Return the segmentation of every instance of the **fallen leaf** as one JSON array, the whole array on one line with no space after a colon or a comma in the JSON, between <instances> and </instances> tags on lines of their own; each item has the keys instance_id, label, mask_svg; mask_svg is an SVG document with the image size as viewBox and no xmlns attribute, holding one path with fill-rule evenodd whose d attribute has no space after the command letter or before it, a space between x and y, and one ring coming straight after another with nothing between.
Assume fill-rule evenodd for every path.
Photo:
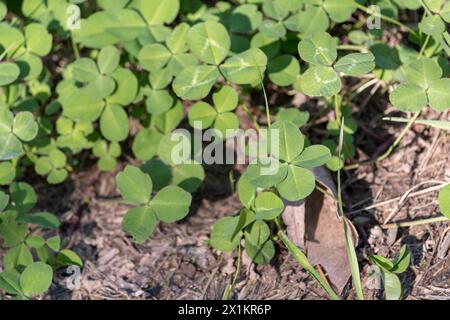
<instances>
[{"instance_id":1,"label":"fallen leaf","mask_svg":"<svg viewBox=\"0 0 450 320\"><path fill-rule=\"evenodd\" d=\"M343 228L341 220L338 215L336 203L333 199L316 190L305 201L292 203L286 203L286 208L283 214L283 219L287 227L287 234L293 241L297 245L302 248L306 248L308 258L313 265L321 265L325 271L328 279L336 288L339 293L342 292L350 277L351 273L348 262ZM314 170L317 179L322 185L326 186L329 192L336 196L337 191L330 173L327 169L321 167ZM354 236L354 244L358 243L355 228L348 222Z\"/></svg>"}]
</instances>

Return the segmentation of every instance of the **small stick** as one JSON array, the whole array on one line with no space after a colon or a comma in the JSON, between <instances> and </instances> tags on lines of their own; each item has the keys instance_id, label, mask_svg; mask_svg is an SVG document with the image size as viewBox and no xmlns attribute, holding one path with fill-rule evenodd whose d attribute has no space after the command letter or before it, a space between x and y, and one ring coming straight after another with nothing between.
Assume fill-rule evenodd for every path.
<instances>
[{"instance_id":1,"label":"small stick","mask_svg":"<svg viewBox=\"0 0 450 320\"><path fill-rule=\"evenodd\" d=\"M450 219L444 216L440 216L438 217L430 218L417 220L402 222L397 223L385 224L381 225L381 228L386 229L398 228L403 227L409 227L421 225L434 223L439 222L443 222L450 221Z\"/></svg>"},{"instance_id":2,"label":"small stick","mask_svg":"<svg viewBox=\"0 0 450 320\"><path fill-rule=\"evenodd\" d=\"M391 199L380 202L366 207L348 212L347 214L353 214L372 209L392 203L401 200L402 197L397 197L392 199ZM436 183L441 183L437 186L431 187L423 190L408 194L408 198L410 197L419 196L430 192L437 191L441 189L446 185L448 184L448 182L436 181Z\"/></svg>"},{"instance_id":3,"label":"small stick","mask_svg":"<svg viewBox=\"0 0 450 320\"><path fill-rule=\"evenodd\" d=\"M387 224L394 216L398 211L400 208L404 203L411 193L412 192L416 189L425 184L432 183L436 182L437 181L426 181L416 185L405 192L401 197L398 203L395 208L391 211L387 218L385 219L384 224ZM441 182L437 182L437 183L441 184Z\"/></svg>"},{"instance_id":4,"label":"small stick","mask_svg":"<svg viewBox=\"0 0 450 320\"><path fill-rule=\"evenodd\" d=\"M316 265L316 268L320 275L327 284L331 287L331 286L324 272L323 273L323 269L320 264Z\"/></svg>"},{"instance_id":5,"label":"small stick","mask_svg":"<svg viewBox=\"0 0 450 320\"><path fill-rule=\"evenodd\" d=\"M357 163L348 165L349 166L344 167L345 170L353 170L365 165L371 165L384 160L389 157L396 147L397 147L408 132L421 113L421 111L417 111L411 119L409 119L408 123L404 128L396 140L392 143L384 154L373 159L371 159Z\"/></svg>"}]
</instances>

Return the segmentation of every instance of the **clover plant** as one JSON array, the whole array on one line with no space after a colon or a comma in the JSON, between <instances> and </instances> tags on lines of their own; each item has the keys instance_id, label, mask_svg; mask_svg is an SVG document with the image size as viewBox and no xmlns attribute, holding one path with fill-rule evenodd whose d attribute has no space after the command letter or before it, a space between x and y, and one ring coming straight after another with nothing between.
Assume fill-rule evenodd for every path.
<instances>
[{"instance_id":1,"label":"clover plant","mask_svg":"<svg viewBox=\"0 0 450 320\"><path fill-rule=\"evenodd\" d=\"M82 267L83 263L76 253L68 249L62 249L60 236L43 236L35 234L36 230L56 230L60 225L59 219L53 214L46 212L31 212L36 203L36 195L32 187L26 183L11 183L8 194L0 190L0 239L2 239L2 248L6 250L3 257L2 270L0 274L0 289L20 299L29 299L48 290L52 282L54 270L65 266L74 265Z\"/></svg>"},{"instance_id":2,"label":"clover plant","mask_svg":"<svg viewBox=\"0 0 450 320\"><path fill-rule=\"evenodd\" d=\"M370 258L371 263L378 267L384 286L385 296L387 300L398 300L402 298L403 294L402 286L399 277L398 279L398 274L404 273L408 269L411 259L410 253L405 245L404 245L393 260L390 260L379 255L372 255Z\"/></svg>"},{"instance_id":3,"label":"clover plant","mask_svg":"<svg viewBox=\"0 0 450 320\"><path fill-rule=\"evenodd\" d=\"M129 210L123 221L123 227L126 232L132 235L135 242L140 243L144 242L153 231L158 220L165 222L174 222L182 219L188 214L192 199L192 197L188 192L177 186L167 186L159 190L153 198L152 195L153 185L151 177L136 167L128 166L125 170L117 175L117 184L124 201L137 206Z\"/></svg>"},{"instance_id":4,"label":"clover plant","mask_svg":"<svg viewBox=\"0 0 450 320\"><path fill-rule=\"evenodd\" d=\"M180 164L171 157L177 149L174 133L213 129L224 140L235 139L240 129L246 129L249 123L262 135L266 126L279 132L278 136L268 134L268 141L278 140L279 153L269 148L261 158L251 159L236 184L241 209L219 219L211 228L210 246L220 251L230 252L244 245L245 253L257 264L271 263L279 250L277 243L283 242L297 260L322 286L333 300L339 297L285 234L281 216L287 203L305 200L318 187L313 169L324 166L338 173L356 157L355 138L358 126L353 113L362 111L354 98L373 85L373 92L379 91L399 111L416 113L400 121L408 123L399 138L379 160L387 157L414 122L447 128L449 124L420 118L421 112L429 107L439 112L450 109L450 35L447 30L450 17L450 4L443 0L356 0L243 0L214 2L197 0L96 0L28 0L14 1L0 0L0 216L0 235L3 247L8 248L0 275L0 288L17 298L31 298L49 289L54 269L71 264L81 266L83 262L71 251L61 250L60 239L46 236L45 230L58 228L57 218L47 213L29 213L36 201L34 192L26 182L33 171L50 185L64 183L78 168L96 164L100 170L117 172L120 162L136 159L117 174L116 181L122 200L131 206L123 220L123 230L140 244L152 235L159 221L169 223L183 220L189 214L193 192L208 192L202 185L206 175L198 156L202 151L195 139L184 136L192 152ZM370 259L382 269L385 280L397 282L394 267L407 255L403 249L400 260L386 262L380 257ZM296 101L305 96L313 105L308 111L286 104L286 96ZM449 217L447 186L439 195L440 211ZM417 22L404 20L410 15L420 17ZM368 5L378 6L379 12L372 12ZM380 26L368 26L379 18ZM265 88L276 94L268 98ZM394 292L391 296L400 297L398 289Z\"/></svg>"}]
</instances>

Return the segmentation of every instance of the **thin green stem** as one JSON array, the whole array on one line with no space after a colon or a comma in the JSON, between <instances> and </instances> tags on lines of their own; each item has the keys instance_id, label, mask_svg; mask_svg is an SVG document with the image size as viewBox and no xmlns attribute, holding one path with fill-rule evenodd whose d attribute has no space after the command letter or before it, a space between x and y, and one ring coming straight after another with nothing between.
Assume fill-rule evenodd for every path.
<instances>
[{"instance_id":1,"label":"thin green stem","mask_svg":"<svg viewBox=\"0 0 450 320\"><path fill-rule=\"evenodd\" d=\"M427 46L429 41L431 37L432 36L428 35L427 36L421 48L418 56L417 59L421 59Z\"/></svg>"},{"instance_id":2,"label":"thin green stem","mask_svg":"<svg viewBox=\"0 0 450 320\"><path fill-rule=\"evenodd\" d=\"M337 123L338 121L339 127L341 124L342 113L341 110L341 100L339 96L340 95L335 95L334 98L334 105L336 117Z\"/></svg>"},{"instance_id":3,"label":"thin green stem","mask_svg":"<svg viewBox=\"0 0 450 320\"><path fill-rule=\"evenodd\" d=\"M80 53L77 45L75 42L72 31L70 37L71 38L71 42L73 51L76 58L77 59L81 58L80 57Z\"/></svg>"},{"instance_id":4,"label":"thin green stem","mask_svg":"<svg viewBox=\"0 0 450 320\"><path fill-rule=\"evenodd\" d=\"M24 145L23 149L24 153L32 163L36 163L38 159L36 155L33 154L31 150L30 150L28 146Z\"/></svg>"},{"instance_id":5,"label":"thin green stem","mask_svg":"<svg viewBox=\"0 0 450 320\"><path fill-rule=\"evenodd\" d=\"M335 300L340 300L340 297L321 276L314 268L309 261L306 256L287 236L280 228L278 234L279 237L293 256L303 269L305 269L322 287L326 292L330 298L330 299Z\"/></svg>"},{"instance_id":6,"label":"thin green stem","mask_svg":"<svg viewBox=\"0 0 450 320\"><path fill-rule=\"evenodd\" d=\"M346 250L348 258L350 268L352 276L353 285L355 289L358 300L365 300L360 276L360 271L357 257L351 233L348 226L346 218L344 213L342 196L341 171L338 167L337 177L338 185L337 187L338 191L338 206L339 214L341 218L343 226L345 239ZM344 135L345 119L343 116L341 123L339 141L338 156L340 160L344 141L343 139Z\"/></svg>"},{"instance_id":7,"label":"thin green stem","mask_svg":"<svg viewBox=\"0 0 450 320\"><path fill-rule=\"evenodd\" d=\"M358 3L355 1L353 1L353 5L357 8L366 13L372 15L374 15L386 21L396 25L403 28L409 32L417 35L417 32L404 24L397 20L380 13L374 12L367 7Z\"/></svg>"},{"instance_id":8,"label":"thin green stem","mask_svg":"<svg viewBox=\"0 0 450 320\"><path fill-rule=\"evenodd\" d=\"M260 79L260 83L262 88L265 102L265 107L267 120L269 132L271 128L271 119L270 115L269 104L267 94L265 89L263 76L260 69L259 70L259 66L257 66Z\"/></svg>"},{"instance_id":9,"label":"thin green stem","mask_svg":"<svg viewBox=\"0 0 450 320\"><path fill-rule=\"evenodd\" d=\"M316 187L315 188L320 192L326 196L330 197L331 198L336 201L337 201L337 200L333 194L325 189L326 188L323 188L316 184Z\"/></svg>"},{"instance_id":10,"label":"thin green stem","mask_svg":"<svg viewBox=\"0 0 450 320\"><path fill-rule=\"evenodd\" d=\"M222 301L223 300L229 300L231 296L232 291L234 288L236 284L238 276L240 272L241 264L241 246L239 243L238 250L238 255L236 265L236 270L234 274L232 282L229 284L228 285L223 295Z\"/></svg>"},{"instance_id":11,"label":"thin green stem","mask_svg":"<svg viewBox=\"0 0 450 320\"><path fill-rule=\"evenodd\" d=\"M339 45L338 48L338 50L351 50L364 52L369 50L364 46L354 45Z\"/></svg>"},{"instance_id":12,"label":"thin green stem","mask_svg":"<svg viewBox=\"0 0 450 320\"><path fill-rule=\"evenodd\" d=\"M393 151L400 143L412 126L416 120L417 120L421 113L421 111L418 111L409 121L408 123L402 131L400 135L388 149L384 154L377 158L375 162L381 161L385 159L390 156Z\"/></svg>"},{"instance_id":13,"label":"thin green stem","mask_svg":"<svg viewBox=\"0 0 450 320\"><path fill-rule=\"evenodd\" d=\"M432 12L428 7L423 0L420 0L420 2L425 11L425 13L429 15L430 16L434 15L433 14Z\"/></svg>"},{"instance_id":14,"label":"thin green stem","mask_svg":"<svg viewBox=\"0 0 450 320\"><path fill-rule=\"evenodd\" d=\"M438 45L435 45L433 51L432 50L431 54L428 55L428 57L432 57L436 55L437 53L442 47ZM450 46L450 43L449 44Z\"/></svg>"},{"instance_id":15,"label":"thin green stem","mask_svg":"<svg viewBox=\"0 0 450 320\"><path fill-rule=\"evenodd\" d=\"M341 171L340 167L338 167L337 176L337 191L338 197L337 202L338 200L338 205L339 213L342 219L344 216L344 214L341 187ZM339 143L338 158L341 159L341 155L343 147L343 130L345 123L345 118L342 118L342 122L340 126L341 128Z\"/></svg>"},{"instance_id":16,"label":"thin green stem","mask_svg":"<svg viewBox=\"0 0 450 320\"><path fill-rule=\"evenodd\" d=\"M271 119L269 107L268 99L266 91L263 83L261 82L263 92L265 101L265 107L267 120L268 126L269 131L271 128Z\"/></svg>"},{"instance_id":17,"label":"thin green stem","mask_svg":"<svg viewBox=\"0 0 450 320\"><path fill-rule=\"evenodd\" d=\"M15 43L16 42L12 43L9 47L4 50L4 51L0 56L0 61L2 61L11 50L15 44Z\"/></svg>"},{"instance_id":18,"label":"thin green stem","mask_svg":"<svg viewBox=\"0 0 450 320\"><path fill-rule=\"evenodd\" d=\"M232 169L229 173L229 179L231 194L234 194L235 190L235 184L236 180L235 179L234 172Z\"/></svg>"}]
</instances>

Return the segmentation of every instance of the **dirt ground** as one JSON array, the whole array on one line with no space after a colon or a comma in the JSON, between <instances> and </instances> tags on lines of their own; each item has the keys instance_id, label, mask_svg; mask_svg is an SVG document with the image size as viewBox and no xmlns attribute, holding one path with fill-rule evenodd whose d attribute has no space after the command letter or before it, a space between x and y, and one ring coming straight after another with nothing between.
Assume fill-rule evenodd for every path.
<instances>
[{"instance_id":1,"label":"dirt ground","mask_svg":"<svg viewBox=\"0 0 450 320\"><path fill-rule=\"evenodd\" d=\"M207 243L212 224L219 218L239 210L240 204L229 182L230 167L207 167L207 180L195 195L192 213L181 222L169 225L162 223L144 245L134 245L121 230L121 220L128 207L118 203L114 178L116 173L99 173L94 164L85 164L85 170L72 176L70 181L61 186L48 186L40 180L34 181L39 197L39 208L58 213L63 221L61 233L66 245L76 251L86 263L81 274L80 288L72 291L66 285L68 274L64 271L59 272L46 299L220 299L235 270L237 254L222 254L210 248ZM450 140L446 132L415 125L392 156L380 163L345 171L343 189L348 217L352 220L359 233L357 252L361 263L363 285L369 299L382 299L382 294L369 276L368 256L376 252L392 258L405 243L412 253L412 265L401 277L406 299L450 299L450 222L444 222L401 228L381 229L388 216L391 223L433 217L438 214L437 189L442 182L450 180ZM325 294L299 266L283 247L278 244L276 257L271 265L254 266L243 253L241 269L232 299L326 299ZM373 103L366 106L374 112L355 113L360 128L356 138L359 159L364 160L382 151L400 131L402 126L382 121L383 115L396 115L393 111ZM428 111L422 115L428 119L450 119L449 114L439 114ZM349 283L343 293L346 298L353 298ZM316 108L310 105L301 105L301 109Z\"/></svg>"}]
</instances>

